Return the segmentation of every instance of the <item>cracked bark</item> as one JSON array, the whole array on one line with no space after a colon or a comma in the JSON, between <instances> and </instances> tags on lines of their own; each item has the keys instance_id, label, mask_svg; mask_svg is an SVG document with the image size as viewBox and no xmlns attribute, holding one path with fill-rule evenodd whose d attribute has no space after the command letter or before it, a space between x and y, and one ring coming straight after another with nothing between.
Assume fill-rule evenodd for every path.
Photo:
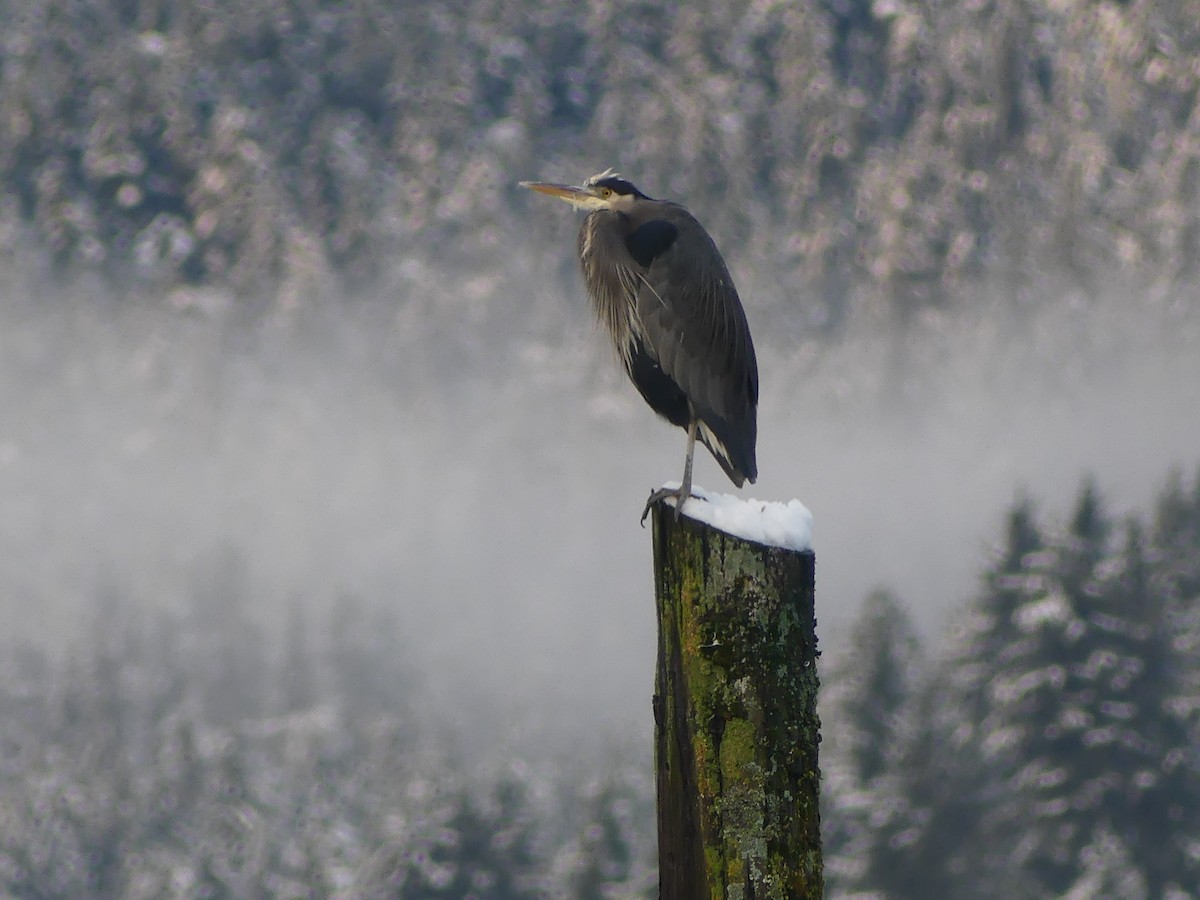
<instances>
[{"instance_id":1,"label":"cracked bark","mask_svg":"<svg viewBox=\"0 0 1200 900\"><path fill-rule=\"evenodd\" d=\"M659 502L653 509L654 557L659 638L654 705L656 737L660 898L664 900L820 898L823 889L818 807L818 723L813 553L768 547L733 537L685 517L676 523L673 510Z\"/></svg>"}]
</instances>

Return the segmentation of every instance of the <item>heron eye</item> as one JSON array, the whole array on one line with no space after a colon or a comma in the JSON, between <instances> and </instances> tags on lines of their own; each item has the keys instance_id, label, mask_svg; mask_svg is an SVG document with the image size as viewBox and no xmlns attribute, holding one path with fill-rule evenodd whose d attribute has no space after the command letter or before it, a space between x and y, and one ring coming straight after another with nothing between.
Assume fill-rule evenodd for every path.
<instances>
[{"instance_id":1,"label":"heron eye","mask_svg":"<svg viewBox=\"0 0 1200 900\"><path fill-rule=\"evenodd\" d=\"M610 188L604 187L606 188L602 188L600 194L603 199L607 199L611 198L613 194L613 190Z\"/></svg>"}]
</instances>

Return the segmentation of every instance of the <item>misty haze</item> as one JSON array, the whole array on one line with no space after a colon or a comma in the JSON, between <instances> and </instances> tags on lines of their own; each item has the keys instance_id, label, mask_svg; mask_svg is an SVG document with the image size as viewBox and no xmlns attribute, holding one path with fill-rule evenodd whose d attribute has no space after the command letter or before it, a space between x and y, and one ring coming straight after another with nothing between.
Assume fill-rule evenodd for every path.
<instances>
[{"instance_id":1,"label":"misty haze","mask_svg":"<svg viewBox=\"0 0 1200 900\"><path fill-rule=\"evenodd\" d=\"M529 712L583 740L595 727L647 729L654 643L649 533L636 524L648 490L679 475L683 435L652 415L624 379L577 286L564 289L516 277L500 280L474 301L490 325L459 335L453 314L414 321L403 314L407 297L321 298L292 321L246 324L230 311L186 315L108 296L30 285L4 299L3 346L4 631L57 645L75 637L97 580L111 579L147 604L172 604L212 552L229 546L244 554L260 617L269 624L290 602L325 604L341 593L362 594L394 607L404 627L404 655L430 674L437 708ZM768 499L799 498L813 510L819 564L818 619L827 650L836 652L863 596L886 585L906 601L926 634L937 639L951 610L974 593L978 568L1000 536L1000 509L1025 494L1062 519L1084 473L1092 473L1114 509L1132 511L1149 503L1172 465L1191 471L1200 441L1199 323L1167 296L1061 297L1046 293L1020 308L980 298L981 313L939 316L899 334L865 327L828 342L759 327L762 384L759 482L742 493ZM697 455L697 484L732 492L713 460ZM430 296L456 282L431 259L429 284L410 288ZM563 307L552 335L529 296ZM564 215L562 240L547 255L570 254L575 222Z\"/></svg>"},{"instance_id":2,"label":"misty haze","mask_svg":"<svg viewBox=\"0 0 1200 900\"><path fill-rule=\"evenodd\" d=\"M759 353L758 481L740 496L803 503L812 511L823 685L822 830L830 897L1200 897L1200 307L1195 286L1200 248L1200 21L1187 3L934 5L872 2L730 5L469 3L462 11L420 4L128 3L0 3L0 532L0 894L16 897L655 897L652 719L655 631L650 531L637 523L649 491L681 475L685 434L655 418L622 373L576 271L577 213L523 194L525 178L577 182L611 164L652 196L682 201L714 235L737 282ZM709 454L696 453L696 485L735 493Z\"/></svg>"}]
</instances>

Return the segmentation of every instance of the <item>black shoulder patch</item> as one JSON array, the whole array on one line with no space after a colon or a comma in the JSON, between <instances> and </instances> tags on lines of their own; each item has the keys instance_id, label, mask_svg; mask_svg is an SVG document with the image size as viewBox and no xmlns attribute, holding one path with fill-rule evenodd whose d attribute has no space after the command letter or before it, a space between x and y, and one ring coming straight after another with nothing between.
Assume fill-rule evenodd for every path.
<instances>
[{"instance_id":1,"label":"black shoulder patch","mask_svg":"<svg viewBox=\"0 0 1200 900\"><path fill-rule=\"evenodd\" d=\"M629 234L626 239L626 245L636 262L643 267L649 267L651 263L671 246L677 238L678 230L674 224L664 220L653 220L644 223Z\"/></svg>"}]
</instances>

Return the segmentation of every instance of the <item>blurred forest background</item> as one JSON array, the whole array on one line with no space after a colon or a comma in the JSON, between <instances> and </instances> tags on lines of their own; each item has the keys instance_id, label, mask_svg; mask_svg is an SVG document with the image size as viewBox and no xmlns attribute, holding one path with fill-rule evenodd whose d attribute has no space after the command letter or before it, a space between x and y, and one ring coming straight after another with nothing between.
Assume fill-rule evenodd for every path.
<instances>
[{"instance_id":1,"label":"blurred forest background","mask_svg":"<svg viewBox=\"0 0 1200 900\"><path fill-rule=\"evenodd\" d=\"M536 5L518 0L466 4L252 0L239 2L5 0L0 89L0 172L3 176L0 245L12 251L27 233L59 272L92 269L153 283L223 285L245 293L296 290L320 276L360 283L378 276L398 256L452 252L473 270L498 273L559 231L555 221L532 216L526 241L510 227L518 177L579 178L615 163L653 194L689 199L744 270L764 263L836 321L859 294L899 308L963 301L962 279L996 274L1018 279L1054 270L1090 287L1116 269L1182 279L1194 274L1200 239L1200 129L1195 102L1200 83L1200 20L1194 3L979 2L964 4L853 0L674 7L650 1Z\"/></svg>"},{"instance_id":2,"label":"blurred forest background","mask_svg":"<svg viewBox=\"0 0 1200 900\"><path fill-rule=\"evenodd\" d=\"M1200 898L1200 445L1195 442L1200 361L1200 3L1098 0L823 0L723 3L304 0L0 0L0 493L0 612L0 894L17 898L304 897L654 897L656 888L648 693L653 634L646 563L596 539L641 503L594 486L644 479L658 464L595 446L649 429L583 323L570 218L521 195L519 178L573 180L614 165L651 195L683 199L718 237L762 337L766 461L820 470L804 453L815 430L881 480L833 465L803 484L805 500L828 481L881 529L816 512L823 601L853 614L825 660L824 831L830 896L868 898ZM903 588L847 597L845 534L869 581L899 523L909 531L985 529L995 547L955 544L954 579L918 556ZM1110 508L1107 485L1053 454L1063 422L1089 424L1080 440L1122 458L1156 494L1138 510ZM492 575L519 544L551 546L553 559L509 588L450 571L466 543ZM477 674L524 697L517 718L458 688ZM627 568L628 605L578 591L575 580ZM1051 497L1030 496L1006 453L1036 455ZM548 635L578 670L530 652L529 635ZM963 448L951 467L917 433ZM586 730L588 701L622 707ZM924 481L905 494L889 479L905 468ZM282 588L263 579L263 567L296 573ZM597 523L579 532L561 521L584 510ZM589 639L629 655L591 659ZM1022 418L1027 395L1055 400ZM586 701L602 684L623 699ZM679 445L660 455L674 475Z\"/></svg>"}]
</instances>

